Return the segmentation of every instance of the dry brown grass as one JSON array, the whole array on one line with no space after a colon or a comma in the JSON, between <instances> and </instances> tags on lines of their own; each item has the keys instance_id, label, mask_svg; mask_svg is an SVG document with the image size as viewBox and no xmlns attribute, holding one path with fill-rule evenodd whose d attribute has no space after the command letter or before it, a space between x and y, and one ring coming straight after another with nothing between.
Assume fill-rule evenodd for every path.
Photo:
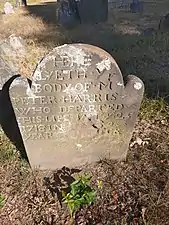
<instances>
[{"instance_id":1,"label":"dry brown grass","mask_svg":"<svg viewBox=\"0 0 169 225\"><path fill-rule=\"evenodd\" d=\"M27 15L27 11L23 10L16 10L18 11L14 14L10 15L3 15L0 28L0 38L3 39L8 38L11 34L15 34L16 36L20 36L25 39L27 46L28 49L26 57L22 58L15 59L15 64L16 62L19 67L21 75L30 76L34 69L38 60L46 53L47 49L42 47L38 48L36 44L36 35L39 35L38 36L42 33L44 33L46 28L44 23L43 23L41 19L36 19L32 17Z\"/></svg>"},{"instance_id":2,"label":"dry brown grass","mask_svg":"<svg viewBox=\"0 0 169 225\"><path fill-rule=\"evenodd\" d=\"M15 34L16 36L20 36L25 40L27 49L27 53L25 57L12 59L17 63L20 73L25 76L31 76L35 68L38 61L54 47L58 46L64 38L63 34L55 27L51 25L48 25L43 22L41 18L37 18L30 15L29 14L27 10L19 9L17 10L16 10L15 14L9 15L3 15L2 18L0 28L0 39L4 40L2 39L8 38L11 34Z\"/></svg>"},{"instance_id":3,"label":"dry brown grass","mask_svg":"<svg viewBox=\"0 0 169 225\"><path fill-rule=\"evenodd\" d=\"M17 9L15 13L16 14L6 15L4 14L2 18L0 30L0 38L6 38L13 33L14 33L19 36L22 36L27 38L32 37L40 34L44 32L46 27L45 26L41 20L37 18L36 19L28 15L27 10L19 9Z\"/></svg>"},{"instance_id":4,"label":"dry brown grass","mask_svg":"<svg viewBox=\"0 0 169 225\"><path fill-rule=\"evenodd\" d=\"M136 125L127 159L125 162L116 162L109 160L103 160L99 163L82 169L81 174L86 173L92 175L92 187L97 190L97 197L94 205L79 211L76 215L75 224L80 225L118 225L169 225L168 220L169 194L168 190L169 186L168 178L169 172L169 152L168 148L169 144L168 131L169 133L168 125L169 119L158 113L150 120L140 120ZM5 144L3 135L0 137L2 151L6 150L6 155L2 154L0 159L1 167L0 173L1 177L1 193L6 199L5 205L1 210L0 224L5 225L64 225L62 224L70 225L71 221L68 212L65 207L61 208L57 196L57 188L59 188L59 184L53 172L47 171L31 171L26 163L22 160L20 160L18 154L11 154L11 146ZM97 187L97 181L102 181L102 190ZM136 142L139 137L143 143ZM46 181L49 177L49 183Z\"/></svg>"}]
</instances>

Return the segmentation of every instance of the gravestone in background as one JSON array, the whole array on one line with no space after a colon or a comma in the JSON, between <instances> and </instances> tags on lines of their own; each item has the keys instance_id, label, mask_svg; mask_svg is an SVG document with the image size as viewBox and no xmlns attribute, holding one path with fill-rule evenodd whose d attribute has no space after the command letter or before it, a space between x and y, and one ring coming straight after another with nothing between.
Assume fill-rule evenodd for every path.
<instances>
[{"instance_id":1,"label":"gravestone in background","mask_svg":"<svg viewBox=\"0 0 169 225\"><path fill-rule=\"evenodd\" d=\"M167 14L163 17L161 19L158 26L159 31L164 32L169 32L169 13Z\"/></svg>"},{"instance_id":2,"label":"gravestone in background","mask_svg":"<svg viewBox=\"0 0 169 225\"><path fill-rule=\"evenodd\" d=\"M25 48L26 44L25 45L24 41L21 37L17 37L17 36L13 34L14 35L10 35L7 39L3 40L0 40L0 54L1 56L5 56L10 58L11 57L24 57L26 54L26 46Z\"/></svg>"},{"instance_id":3,"label":"gravestone in background","mask_svg":"<svg viewBox=\"0 0 169 225\"><path fill-rule=\"evenodd\" d=\"M8 2L7 1L4 5L4 13L7 14L13 14L14 12L12 4Z\"/></svg>"},{"instance_id":4,"label":"gravestone in background","mask_svg":"<svg viewBox=\"0 0 169 225\"><path fill-rule=\"evenodd\" d=\"M130 9L132 13L143 13L144 9L144 2L142 1L137 0L133 0L131 4L130 5Z\"/></svg>"},{"instance_id":5,"label":"gravestone in background","mask_svg":"<svg viewBox=\"0 0 169 225\"><path fill-rule=\"evenodd\" d=\"M143 95L144 86L141 80L134 76L129 76L128 81L125 87L120 69L114 59L108 53L101 49L90 45L82 44L73 44L71 45L64 45L56 48L39 63L32 78L32 86L23 84L20 80L16 79L13 84L10 90L10 95L16 116L30 162L33 168L38 167L41 169L55 169L64 166L74 167L97 161L103 157L114 159L125 159L128 147L132 134L138 112Z\"/></svg>"},{"instance_id":6,"label":"gravestone in background","mask_svg":"<svg viewBox=\"0 0 169 225\"><path fill-rule=\"evenodd\" d=\"M0 89L2 89L3 84L11 77L19 73L19 63L18 63L21 58L25 57L27 51L25 45L26 47L26 45L21 37L18 37L14 35L12 35L7 38L8 39L2 40L0 42Z\"/></svg>"},{"instance_id":7,"label":"gravestone in background","mask_svg":"<svg viewBox=\"0 0 169 225\"><path fill-rule=\"evenodd\" d=\"M143 30L142 34L146 36L150 36L155 34L156 33L156 29L152 28L145 28L147 29Z\"/></svg>"},{"instance_id":8,"label":"gravestone in background","mask_svg":"<svg viewBox=\"0 0 169 225\"><path fill-rule=\"evenodd\" d=\"M58 21L65 26L70 27L71 27L80 23L86 23L93 24L102 22L106 22L108 18L108 0L81 0L58 0L57 3L56 16Z\"/></svg>"},{"instance_id":9,"label":"gravestone in background","mask_svg":"<svg viewBox=\"0 0 169 225\"><path fill-rule=\"evenodd\" d=\"M58 21L63 25L68 28L72 28L76 25L80 23L80 19L78 13L75 0L57 0L56 15L57 21Z\"/></svg>"},{"instance_id":10,"label":"gravestone in background","mask_svg":"<svg viewBox=\"0 0 169 225\"><path fill-rule=\"evenodd\" d=\"M76 0L77 7L81 22L82 23L93 23L106 22L108 18L108 0Z\"/></svg>"},{"instance_id":11,"label":"gravestone in background","mask_svg":"<svg viewBox=\"0 0 169 225\"><path fill-rule=\"evenodd\" d=\"M14 65L10 62L10 64L5 61L5 60L0 57L0 91L5 83L6 82L14 75L17 74L17 71Z\"/></svg>"}]
</instances>

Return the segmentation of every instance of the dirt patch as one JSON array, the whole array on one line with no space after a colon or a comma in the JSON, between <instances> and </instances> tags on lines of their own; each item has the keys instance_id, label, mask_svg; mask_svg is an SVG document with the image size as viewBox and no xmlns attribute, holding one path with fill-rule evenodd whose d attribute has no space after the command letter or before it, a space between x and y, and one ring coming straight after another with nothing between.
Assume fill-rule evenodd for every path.
<instances>
[{"instance_id":1,"label":"dirt patch","mask_svg":"<svg viewBox=\"0 0 169 225\"><path fill-rule=\"evenodd\" d=\"M117 162L109 160L103 160L94 165L90 165L86 168L80 168L82 174L86 173L92 175L92 186L97 192L97 198L94 204L87 208L84 208L77 212L75 221L75 224L89 224L93 225L98 224L108 225L117 224L152 224L157 225L168 224L168 218L169 214L168 210L169 204L168 180L169 174L169 152L168 123L162 125L161 121L149 122L142 119L136 126L126 162ZM70 224L70 218L67 209L61 206L58 200L57 191L58 184L54 177L56 172L32 172L27 166L23 166L23 162L18 159L16 155L9 162L9 158L1 164L1 177L3 181L1 185L1 192L6 199L5 205L1 210L1 224L5 225L14 224L29 224L33 225L38 224L54 224L52 225ZM98 181L102 183L101 188L98 188ZM50 185L47 185L46 179L50 180ZM1 152L3 147L1 144ZM74 177L78 176L75 173Z\"/></svg>"}]
</instances>

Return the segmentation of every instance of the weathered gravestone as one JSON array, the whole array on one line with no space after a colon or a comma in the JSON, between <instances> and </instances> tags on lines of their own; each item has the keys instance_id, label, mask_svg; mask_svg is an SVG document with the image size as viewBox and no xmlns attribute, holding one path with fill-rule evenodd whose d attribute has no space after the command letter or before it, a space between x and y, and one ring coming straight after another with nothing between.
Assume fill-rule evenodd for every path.
<instances>
[{"instance_id":1,"label":"weathered gravestone","mask_svg":"<svg viewBox=\"0 0 169 225\"><path fill-rule=\"evenodd\" d=\"M57 3L57 7L56 11L57 21L61 22L60 23L68 28L69 28L73 27L79 23L80 23L80 18L78 13L76 4L75 0L58 0Z\"/></svg>"},{"instance_id":2,"label":"weathered gravestone","mask_svg":"<svg viewBox=\"0 0 169 225\"><path fill-rule=\"evenodd\" d=\"M4 5L4 13L7 14L13 14L14 12L12 4L8 2L7 1Z\"/></svg>"},{"instance_id":3,"label":"weathered gravestone","mask_svg":"<svg viewBox=\"0 0 169 225\"><path fill-rule=\"evenodd\" d=\"M108 18L108 0L82 0L58 0L57 3L57 7L56 12L57 20L62 24L67 26L68 27L73 25L77 25L79 23L90 23L90 24L102 22L106 22Z\"/></svg>"},{"instance_id":4,"label":"weathered gravestone","mask_svg":"<svg viewBox=\"0 0 169 225\"><path fill-rule=\"evenodd\" d=\"M14 75L17 74L17 71L13 64L11 62L10 64L6 62L3 58L0 57L0 90L1 90L3 86L8 80L9 79Z\"/></svg>"},{"instance_id":5,"label":"weathered gravestone","mask_svg":"<svg viewBox=\"0 0 169 225\"><path fill-rule=\"evenodd\" d=\"M143 13L144 2L142 1L137 0L133 0L133 1L130 5L130 9L132 13Z\"/></svg>"},{"instance_id":6,"label":"weathered gravestone","mask_svg":"<svg viewBox=\"0 0 169 225\"><path fill-rule=\"evenodd\" d=\"M119 2L118 0L118 5L120 2L120 6L119 4L118 8L127 8L129 3L129 0L122 0Z\"/></svg>"},{"instance_id":7,"label":"weathered gravestone","mask_svg":"<svg viewBox=\"0 0 169 225\"><path fill-rule=\"evenodd\" d=\"M148 36L152 35L156 33L156 30L153 28L148 28L144 30L143 30L142 34L146 36Z\"/></svg>"},{"instance_id":8,"label":"weathered gravestone","mask_svg":"<svg viewBox=\"0 0 169 225\"><path fill-rule=\"evenodd\" d=\"M95 23L106 22L108 18L108 0L88 0L75 0L76 4L77 4L77 8L79 15L81 23Z\"/></svg>"},{"instance_id":9,"label":"weathered gravestone","mask_svg":"<svg viewBox=\"0 0 169 225\"><path fill-rule=\"evenodd\" d=\"M18 37L14 35L12 35L7 38L8 39L2 40L0 42L0 89L2 89L3 84L11 77L19 73L19 61L22 57L26 56L26 49L25 45L26 45L21 37Z\"/></svg>"},{"instance_id":10,"label":"weathered gravestone","mask_svg":"<svg viewBox=\"0 0 169 225\"><path fill-rule=\"evenodd\" d=\"M10 57L8 58L15 57L22 57L26 55L26 46L25 48L26 44L25 45L24 40L20 37L19 37L14 34L13 34L8 37L8 38L4 40L0 40L0 55L4 55L6 57Z\"/></svg>"},{"instance_id":11,"label":"weathered gravestone","mask_svg":"<svg viewBox=\"0 0 169 225\"><path fill-rule=\"evenodd\" d=\"M169 13L167 14L163 17L161 19L158 26L159 31L164 32L169 32Z\"/></svg>"},{"instance_id":12,"label":"weathered gravestone","mask_svg":"<svg viewBox=\"0 0 169 225\"><path fill-rule=\"evenodd\" d=\"M141 80L134 76L129 76L128 81L125 87L124 86L122 75L118 66L114 60L108 53L101 49L90 45L82 44L73 44L71 45L64 45L56 48L39 63L32 78L32 86L27 85L27 87L17 80L17 87L14 82L10 90L10 95L13 106L30 162L33 168L38 167L42 169L54 169L64 166L77 166L96 161L103 157L115 159L125 159L128 147L132 134L138 112L143 95L144 86Z\"/></svg>"}]
</instances>

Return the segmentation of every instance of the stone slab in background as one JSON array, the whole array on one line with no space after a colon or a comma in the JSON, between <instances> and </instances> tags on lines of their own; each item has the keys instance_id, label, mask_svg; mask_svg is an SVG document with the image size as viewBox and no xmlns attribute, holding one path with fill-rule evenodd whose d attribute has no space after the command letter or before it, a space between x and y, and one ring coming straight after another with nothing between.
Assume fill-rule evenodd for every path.
<instances>
[{"instance_id":1,"label":"stone slab in background","mask_svg":"<svg viewBox=\"0 0 169 225\"><path fill-rule=\"evenodd\" d=\"M7 63L4 59L0 57L0 89L2 89L3 85L14 75L18 73L17 69L15 67L11 62L9 64L9 62Z\"/></svg>"},{"instance_id":2,"label":"stone slab in background","mask_svg":"<svg viewBox=\"0 0 169 225\"><path fill-rule=\"evenodd\" d=\"M82 23L93 23L106 22L108 18L108 0L78 0L76 1L77 5L78 11L80 18L80 19Z\"/></svg>"},{"instance_id":3,"label":"stone slab in background","mask_svg":"<svg viewBox=\"0 0 169 225\"><path fill-rule=\"evenodd\" d=\"M13 34L14 35L10 35L7 39L3 40L0 41L0 55L4 55L8 57L16 56L18 57L22 57L26 55L26 44L25 44L23 39L22 38L17 36Z\"/></svg>"},{"instance_id":4,"label":"stone slab in background","mask_svg":"<svg viewBox=\"0 0 169 225\"><path fill-rule=\"evenodd\" d=\"M9 38L0 41L0 88L2 88L3 84L11 77L19 73L19 60L26 56L27 48L26 50L26 45L23 39L14 35L10 35Z\"/></svg>"},{"instance_id":5,"label":"stone slab in background","mask_svg":"<svg viewBox=\"0 0 169 225\"><path fill-rule=\"evenodd\" d=\"M56 17L57 21L63 25L68 28L72 28L80 23L80 19L78 14L76 4L74 0L60 0L58 1L57 2L56 13Z\"/></svg>"},{"instance_id":6,"label":"stone slab in background","mask_svg":"<svg viewBox=\"0 0 169 225\"><path fill-rule=\"evenodd\" d=\"M130 9L132 13L143 13L144 9L144 2L142 1L137 0L133 0L131 4L130 5Z\"/></svg>"},{"instance_id":7,"label":"stone slab in background","mask_svg":"<svg viewBox=\"0 0 169 225\"><path fill-rule=\"evenodd\" d=\"M118 66L113 57L103 50L94 46L82 44L73 44L71 45L64 45L56 48L38 64L32 79L32 86L23 84L19 80L15 80L10 90L10 96L25 146L30 163L33 168L48 169L54 169L65 166L72 167L94 162L102 158L125 159L140 105L143 96L144 86L141 80L134 76L129 76L126 86L124 86L122 75Z\"/></svg>"},{"instance_id":8,"label":"stone slab in background","mask_svg":"<svg viewBox=\"0 0 169 225\"><path fill-rule=\"evenodd\" d=\"M14 14L14 12L12 4L8 2L7 1L4 5L4 13L7 14Z\"/></svg>"},{"instance_id":9,"label":"stone slab in background","mask_svg":"<svg viewBox=\"0 0 169 225\"><path fill-rule=\"evenodd\" d=\"M108 6L109 10L114 9L123 9L128 10L132 0L108 0Z\"/></svg>"},{"instance_id":10,"label":"stone slab in background","mask_svg":"<svg viewBox=\"0 0 169 225\"><path fill-rule=\"evenodd\" d=\"M108 18L108 0L60 0L57 3L56 16L58 21L63 25L68 27L72 27L80 23L86 23L93 24L102 22L106 22Z\"/></svg>"},{"instance_id":11,"label":"stone slab in background","mask_svg":"<svg viewBox=\"0 0 169 225\"><path fill-rule=\"evenodd\" d=\"M165 32L169 32L169 13L167 14L163 17L161 19L159 23L158 29L160 30L158 31Z\"/></svg>"},{"instance_id":12,"label":"stone slab in background","mask_svg":"<svg viewBox=\"0 0 169 225\"><path fill-rule=\"evenodd\" d=\"M142 35L149 36L154 35L156 33L156 29L152 28L148 28L144 30L143 29Z\"/></svg>"}]
</instances>

